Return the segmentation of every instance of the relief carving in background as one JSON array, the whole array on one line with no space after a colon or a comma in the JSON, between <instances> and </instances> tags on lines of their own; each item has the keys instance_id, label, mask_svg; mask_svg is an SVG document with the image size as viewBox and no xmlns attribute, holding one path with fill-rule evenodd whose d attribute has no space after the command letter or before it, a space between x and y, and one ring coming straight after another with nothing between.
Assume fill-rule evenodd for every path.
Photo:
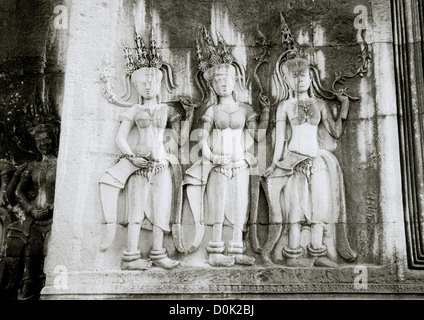
<instances>
[{"instance_id":1,"label":"relief carving in background","mask_svg":"<svg viewBox=\"0 0 424 320\"><path fill-rule=\"evenodd\" d=\"M43 97L39 98L36 92L36 103L26 110L24 126L36 150L36 160L17 165L12 161L2 167L2 207L1 211L2 229L2 241L0 263L0 290L6 299L13 299L26 300L37 299L45 283L44 264L44 259L47 253L47 245L52 223L54 204L58 142L60 127L60 123L54 113L52 106ZM23 150L21 143L22 137L15 137L16 144ZM27 154L34 154L34 151L26 150ZM8 144L13 143L9 139ZM3 160L3 164L8 162Z\"/></svg>"}]
</instances>

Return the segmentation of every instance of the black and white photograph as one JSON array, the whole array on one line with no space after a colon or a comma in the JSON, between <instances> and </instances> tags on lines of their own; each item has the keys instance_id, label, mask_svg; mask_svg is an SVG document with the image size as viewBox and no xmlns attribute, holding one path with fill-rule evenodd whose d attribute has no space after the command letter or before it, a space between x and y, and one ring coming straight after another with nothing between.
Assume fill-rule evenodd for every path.
<instances>
[{"instance_id":1,"label":"black and white photograph","mask_svg":"<svg viewBox=\"0 0 424 320\"><path fill-rule=\"evenodd\" d=\"M267 311L312 309L325 315L329 306L289 304L293 300L422 300L424 291L424 0L0 0L0 306L15 301L137 300L160 319L264 318Z\"/></svg>"}]
</instances>

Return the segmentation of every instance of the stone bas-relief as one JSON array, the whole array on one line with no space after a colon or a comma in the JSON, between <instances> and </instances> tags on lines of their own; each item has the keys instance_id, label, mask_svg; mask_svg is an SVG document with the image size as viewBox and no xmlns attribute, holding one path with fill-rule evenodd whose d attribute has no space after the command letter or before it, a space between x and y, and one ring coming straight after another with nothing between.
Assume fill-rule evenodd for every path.
<instances>
[{"instance_id":1,"label":"stone bas-relief","mask_svg":"<svg viewBox=\"0 0 424 320\"><path fill-rule=\"evenodd\" d=\"M273 75L269 75L276 112L276 124L271 166L263 173L262 180L257 170L258 160L254 155L255 145L263 143L267 136L271 103L264 93L257 72L269 51L271 44L262 35L262 55L254 72L259 86L259 109L239 100L240 91L246 90L245 67L235 59L221 34L216 35L218 43L214 43L206 28L199 27L202 38L197 38L195 52L198 68L196 83L202 95L202 101L196 104L203 110L198 122L201 129L198 139L202 157L182 174L178 151L173 153L164 141L165 127L169 127L175 140L185 145L190 135L180 135L191 130L195 105L179 100L185 111L185 121L172 105L161 102L159 93L163 81L169 90L173 88L172 68L162 62L156 46L156 39L152 30L149 53L140 35L136 32L134 57L128 45L124 42L124 54L126 62L126 89L121 101L114 91L110 62L107 55L100 72L100 82L103 95L109 102L129 109L120 114L116 143L123 156L113 168L108 169L100 181L100 192L105 220L101 249L106 251L115 238L119 194L124 190L126 199L125 212L127 239L121 262L121 270L146 270L154 266L171 269L182 266L180 261L170 259L164 246L164 235L171 233L175 249L184 255L190 255L197 251L205 241L205 228L210 225L212 232L205 248L210 267L252 266L259 263L271 268L277 264L288 267L337 267L338 255L351 264L358 257L348 242L345 194L342 170L335 156L331 153L335 148L335 140L343 134L343 123L348 115L350 97L345 90L335 91L335 85L342 75L333 84L333 91L324 90L317 69L299 55L294 38L281 14L281 30L284 52L279 56ZM259 244L257 229L257 207L260 183L265 194L269 212L268 232L263 248ZM142 257L139 245L141 229L146 227L153 232L149 257ZM194 228L191 244L187 246L183 225L183 216L192 216ZM271 256L278 243L283 243L282 260L278 261ZM131 95L131 85L136 88L140 104L125 102ZM127 138L134 127L137 132L137 141L132 147ZM337 99L341 106L332 110L324 99ZM250 244L261 259L244 253ZM224 239L224 226L229 226L231 231L230 239ZM302 248L301 241L306 230L309 244ZM367 58L356 75L367 72Z\"/></svg>"},{"instance_id":2,"label":"stone bas-relief","mask_svg":"<svg viewBox=\"0 0 424 320\"><path fill-rule=\"evenodd\" d=\"M31 300L38 299L41 291L45 284L44 261L47 251L47 246L52 224L55 190L58 140L60 127L60 123L51 111L51 107L44 102L41 107L37 105L28 116L26 127L38 153L38 160L16 166L10 163L2 168L2 188L3 192L2 201L3 243L1 247L0 268L0 285L2 296L8 299Z\"/></svg>"},{"instance_id":3,"label":"stone bas-relief","mask_svg":"<svg viewBox=\"0 0 424 320\"><path fill-rule=\"evenodd\" d=\"M250 195L250 177L254 175L252 168L256 166L258 160L249 151L246 133L257 143L263 142L266 137L266 131L269 121L269 102L266 96L260 96L261 114L256 113L250 105L238 101L236 83L241 84L238 90L244 90L245 72L243 66L235 61L228 49L223 38L218 34L220 47L216 49L205 27L203 28L204 42L207 48L207 58L204 60L201 46L197 43L196 53L199 65L199 83L203 83L208 92L205 100L206 110L201 118L202 127L203 131L199 139L202 147L203 158L187 170L184 183L186 188L188 206L186 214L192 214L195 222L213 226L212 237L207 246L209 265L217 267L229 267L235 264L242 265L251 265L255 264L255 258L244 254L246 245L243 239L249 217L249 201L258 201ZM226 245L223 239L223 227L226 222L232 229L232 238ZM204 228L200 227L190 251L195 251L202 241Z\"/></svg>"},{"instance_id":4,"label":"stone bas-relief","mask_svg":"<svg viewBox=\"0 0 424 320\"><path fill-rule=\"evenodd\" d=\"M129 48L124 43L127 71L127 75L131 76L131 83L136 89L140 99L140 104L120 103L111 89L110 78L104 76L108 69L103 68L104 93L106 97L115 97L109 102L130 108L120 115L120 126L115 140L123 156L115 166L107 171L100 181L100 190L106 222L105 237L101 247L105 251L113 240L116 229L118 197L121 190L125 189L126 200L127 238L126 248L123 253L121 266L122 270L145 270L155 266L167 269L179 267L182 263L169 258L164 247L164 234L171 232L172 215L178 216L181 209L182 185L181 167L179 163L178 156L171 153L172 147L165 144L165 130L167 126L171 129L175 143L184 142L181 132L190 131L181 127L182 117L173 105L160 102L160 90L163 79L172 86L172 69L162 62L156 48L156 41L152 30L149 55L147 52L141 36L136 33L136 59L134 60ZM148 259L143 259L139 247L139 240L142 226L146 228L146 223L153 234L150 254ZM186 111L184 124L190 126L192 121L193 113L193 107L182 103ZM128 137L133 127L137 129L138 137L135 147L129 146Z\"/></svg>"},{"instance_id":5,"label":"stone bas-relief","mask_svg":"<svg viewBox=\"0 0 424 320\"><path fill-rule=\"evenodd\" d=\"M163 2L134 1L118 7L113 3L92 7L108 14L101 22L85 14L84 24L79 24L84 8L77 5L73 7L74 52L81 49L86 59L70 58L68 94L64 108L67 119L63 161L68 171L64 175L66 183L58 187L57 225L53 255L48 260L49 280L46 295L98 294L157 293L189 294L222 293L271 292L274 283L278 292L293 292L332 287L344 280L342 288L353 287L356 267L365 264L370 275L383 264L388 269L393 257L391 231L395 226L388 220L386 187L378 178L392 173L385 147L390 144L384 131L386 118L380 115L382 104L376 104L374 82L378 77L377 68L372 75L348 81L349 90L361 97L360 101L346 100L346 93L330 89L323 97L314 86L319 81L328 89L335 71L350 71L358 66L356 32L353 26L343 36L354 34L348 39L334 37L335 29L328 29L330 11L309 15L315 8L322 9L321 2L316 0L311 11L296 9L301 5L297 2L287 9L287 17L301 48L296 57L280 55L288 50L275 40L278 36L278 6L275 2L264 3L265 11L258 11L259 18L235 13L231 4L220 2L202 11L196 3L181 2L194 12L172 20ZM181 180L175 180L173 162L169 161L168 170L155 172L135 166L136 156L145 156L147 162L158 162L162 170L161 156L150 160L149 152L136 150L143 131L161 127L139 125L162 114L156 110L139 109L148 114L134 121L130 135L120 140L117 136L135 104L145 105L137 88L137 69L133 71L131 104L128 99L129 92L118 98L105 70L102 79L105 97L119 106L108 104L93 83L98 62L88 61L107 52L119 69L125 64L119 39L124 36L127 40L133 33L133 15L143 35L154 25L158 39L158 50L172 66L176 87L171 94L161 92L162 99L156 101L156 105L182 104L168 101L183 93L201 106L194 111L189 152L198 148L199 155L186 162L172 151L170 146L153 139L144 139L140 145L150 142L167 154L174 154L181 164ZM197 86L198 56L193 49L199 26L206 22L213 45L219 56L225 51L220 45L221 35L235 59L246 66L246 79L253 79L254 57L260 50L252 39L259 19L261 29L276 45L271 47L268 64L259 70L264 92L271 100L268 125L262 124L267 133L264 159L255 151L251 162L225 164L222 150L232 143L231 155L251 153L237 139L250 139L254 150L262 143L254 136L266 115L255 83L248 82L245 97L240 87L242 72L220 63L222 73L200 84L206 94L204 101ZM166 187L147 185L146 180L155 183L161 181L167 179L166 190L181 190L181 210L172 210L166 214L167 229L159 225L161 235L153 240L155 213L149 208L158 204L151 190L161 190ZM260 192L252 193L252 187L272 163L275 150L282 141L288 141L277 162L284 162L286 148L296 155L320 159L310 162L306 159L287 176L279 177L277 168L262 177ZM66 266L70 290L55 287L56 266ZM131 170L121 177L117 164L127 163L136 171L145 171L147 176L134 177ZM190 176L201 158L203 167L214 167L194 182ZM179 105L181 121L166 118L166 130L183 123L187 115L183 105ZM161 194L160 207L173 207L177 198L173 194ZM218 80L227 80L231 91L233 84L238 94L219 93ZM367 216L368 192L376 195L373 220ZM98 30L91 40L81 38L83 28L94 32L101 23L108 31ZM324 185L320 190L329 203L318 203L318 213L313 211L320 198L316 197L316 183ZM299 89L293 75L310 77L311 84ZM168 265L155 263L153 246L159 250ZM143 45L137 46L137 40L130 50L144 58ZM274 73L281 78L272 93L270 84ZM295 212L285 210L287 194L292 194L289 204ZM346 214L336 208L345 197ZM251 211L257 195L258 219ZM142 212L131 213L131 206L143 206ZM74 70L87 70L86 78L78 76ZM285 87L292 96L278 97ZM215 141L227 134L235 140ZM250 109L255 116L255 125L249 121ZM253 2L246 1L246 9L251 13ZM209 100L208 91L215 93L216 101ZM374 50L380 45L370 38ZM251 175L256 164L262 169ZM75 200L66 195L75 190ZM163 73L164 91L168 76ZM147 72L139 78L156 76ZM286 119L285 129L277 128ZM200 19L210 14L211 21ZM134 55L132 62L143 61ZM139 199L144 196L152 200L148 202ZM280 117L282 110L290 117ZM196 138L201 131L203 141ZM117 86L117 93L126 89ZM311 150L318 147L317 156ZM328 131L324 122L331 123ZM85 278L91 282L78 282ZM247 119L240 116L245 111ZM388 278L396 275L390 271ZM209 61L208 51L204 60Z\"/></svg>"},{"instance_id":6,"label":"stone bas-relief","mask_svg":"<svg viewBox=\"0 0 424 320\"><path fill-rule=\"evenodd\" d=\"M318 75L307 60L299 58L289 30L285 27L286 36L284 45L287 49L277 61L273 82L273 92L277 105L274 155L272 163L264 175L264 186L267 191L270 210L270 223L268 239L262 252L262 257L267 264L271 264L270 251L279 239L282 229L287 238L287 242L283 249L284 263L289 266L310 266L337 267L337 251L347 262L354 262L357 256L348 243L346 231L346 211L344 183L341 168L335 156L329 152L333 148L331 138L340 138L343 132L343 122L348 117L349 99L343 91L334 93L341 104L340 110L335 109L331 110L326 102L318 97L324 97ZM309 230L309 243L304 249L301 245L301 234L304 229Z\"/></svg>"}]
</instances>

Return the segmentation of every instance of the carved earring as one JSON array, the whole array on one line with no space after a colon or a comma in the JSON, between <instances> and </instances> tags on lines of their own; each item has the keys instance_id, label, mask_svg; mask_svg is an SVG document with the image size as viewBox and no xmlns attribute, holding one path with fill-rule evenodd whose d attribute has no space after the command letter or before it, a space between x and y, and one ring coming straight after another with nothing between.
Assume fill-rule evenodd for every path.
<instances>
[{"instance_id":1,"label":"carved earring","mask_svg":"<svg viewBox=\"0 0 424 320\"><path fill-rule=\"evenodd\" d=\"M238 93L235 89L232 93L233 98L236 103L238 100Z\"/></svg>"},{"instance_id":2,"label":"carved earring","mask_svg":"<svg viewBox=\"0 0 424 320\"><path fill-rule=\"evenodd\" d=\"M311 80L309 88L309 95L311 98L315 98L314 89L313 91L314 83L313 76L311 72Z\"/></svg>"},{"instance_id":3,"label":"carved earring","mask_svg":"<svg viewBox=\"0 0 424 320\"><path fill-rule=\"evenodd\" d=\"M314 98L314 95L312 85L312 81L311 84L308 90L309 97Z\"/></svg>"}]
</instances>

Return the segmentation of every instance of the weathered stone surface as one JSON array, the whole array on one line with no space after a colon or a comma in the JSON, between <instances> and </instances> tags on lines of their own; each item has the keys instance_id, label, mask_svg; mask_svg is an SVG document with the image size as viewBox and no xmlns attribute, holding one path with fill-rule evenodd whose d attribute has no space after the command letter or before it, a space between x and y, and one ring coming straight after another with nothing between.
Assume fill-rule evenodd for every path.
<instances>
[{"instance_id":1,"label":"weathered stone surface","mask_svg":"<svg viewBox=\"0 0 424 320\"><path fill-rule=\"evenodd\" d=\"M224 294L228 297L241 297L250 294L323 293L327 292L354 293L355 266L363 264L368 267L369 283L367 293L422 292L421 275L403 271L406 265L398 145L391 29L389 1L293 1L191 1L187 0L165 1L124 0L108 2L98 0L89 2L73 1L70 13L69 47L64 43L69 31L57 30L48 36L22 35L44 44L46 38L53 42L52 48L42 47L37 54L4 63L6 87L13 93L25 71L35 74L24 79L37 83L44 54L48 57L45 70L47 81L58 97L64 95L62 114L63 121L58 176L55 218L46 269L48 276L45 298L76 297L80 294L97 295L128 295L173 294L181 297ZM122 37L132 46L135 25L145 37L153 26L157 31L159 50L164 60L172 66L178 88L171 93L163 92L161 97L166 101L187 95L197 101L201 95L195 87L194 79L197 69L194 51L195 37L199 35L199 27L204 25L213 32L219 31L231 47L235 56L245 64L251 81L250 91L245 96L258 111L258 89L252 78L260 48L256 45L257 27L274 43L268 65L263 66L259 72L266 94L270 94L269 78L281 51L278 13L282 12L306 56L319 69L325 88L331 88L335 72L355 73L360 63L358 56L361 51L354 24L356 5L366 5L371 29L367 31L366 39L372 46L373 59L369 73L362 78L356 78L336 88L349 87L349 93L361 99L351 104L345 131L334 152L342 166L347 202L349 241L359 257L353 266L341 264L337 269L293 269L280 266L264 267L259 260L255 266L247 268L216 269L207 265L205 247L212 232L208 227L201 248L192 255L182 255L175 250L170 235L166 236L165 243L169 256L183 262L180 270L165 271L154 268L145 272L124 272L119 270L127 229L119 224L114 245L104 252L99 251L103 216L99 195L98 181L105 171L115 164L120 155L114 141L119 125L119 116L125 109L107 103L100 93L97 70L106 51L115 65L117 93L124 93L121 79L124 74L124 61L121 45ZM259 204L259 241L265 243L268 224L268 206L262 193ZM57 288L58 265L65 267L68 273L68 289ZM191 217L185 217L184 228L188 241L193 235ZM269 165L272 155L270 131L264 161ZM62 93L60 82L63 78L66 51L66 84ZM150 247L141 241L142 256L147 258ZM7 43L18 45L12 36L1 33ZM282 259L280 245L274 253L274 260ZM142 238L150 239L152 233L143 230ZM254 254L247 239L247 254ZM5 12L14 12L14 8L5 6ZM133 95L130 101L135 103L138 99ZM124 213L121 207L119 214L121 219ZM225 231L226 240L230 230ZM198 110L197 119L203 110Z\"/></svg>"},{"instance_id":2,"label":"weathered stone surface","mask_svg":"<svg viewBox=\"0 0 424 320\"><path fill-rule=\"evenodd\" d=\"M57 299L69 297L77 298L80 294L85 298L103 294L105 291L112 295L124 296L138 295L142 297L151 294L160 294L165 292L171 296L176 295L187 298L197 297L201 295L227 295L244 297L250 294L318 294L324 294L328 292L343 294L371 294L415 292L421 292L423 286L413 280L402 282L394 279L391 269L380 267L368 267L368 288L361 290L356 289L354 285L355 277L359 274L351 267L341 268L337 270L321 269L299 269L279 267L269 268L256 268L223 269L197 268L170 271L166 272L155 268L145 272L124 272L120 271L110 272L72 272L68 274L68 288L59 291L55 290L49 284L45 289L43 299L53 298Z\"/></svg>"}]
</instances>

